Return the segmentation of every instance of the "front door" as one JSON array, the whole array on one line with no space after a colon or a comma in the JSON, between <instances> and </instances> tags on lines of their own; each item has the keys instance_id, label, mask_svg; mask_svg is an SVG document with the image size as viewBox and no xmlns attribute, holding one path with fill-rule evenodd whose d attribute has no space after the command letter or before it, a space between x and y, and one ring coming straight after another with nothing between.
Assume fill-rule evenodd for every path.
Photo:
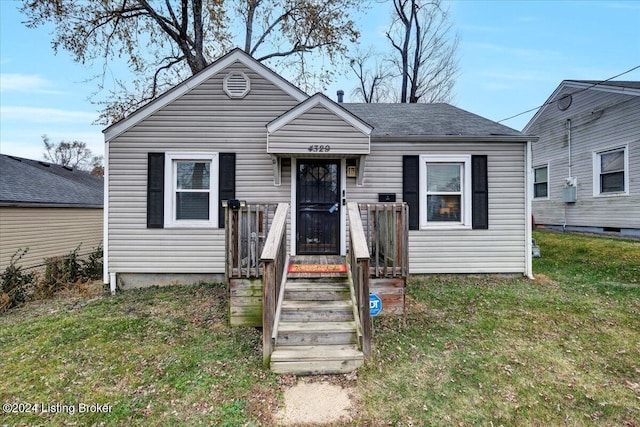
<instances>
[{"instance_id":1,"label":"front door","mask_svg":"<svg viewBox=\"0 0 640 427\"><path fill-rule=\"evenodd\" d=\"M307 160L299 159L297 163L297 254L340 254L340 194L341 190L340 179L340 160Z\"/></svg>"}]
</instances>

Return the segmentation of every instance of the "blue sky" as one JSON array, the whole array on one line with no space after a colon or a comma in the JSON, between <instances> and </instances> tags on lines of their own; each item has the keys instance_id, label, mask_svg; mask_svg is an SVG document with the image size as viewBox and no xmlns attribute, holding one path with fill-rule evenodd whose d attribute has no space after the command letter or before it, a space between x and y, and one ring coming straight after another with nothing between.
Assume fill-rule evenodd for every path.
<instances>
[{"instance_id":1,"label":"blue sky","mask_svg":"<svg viewBox=\"0 0 640 427\"><path fill-rule=\"evenodd\" d=\"M453 23L460 36L460 71L455 88L454 105L493 120L498 121L541 105L563 79L604 80L640 65L640 1L449 1ZM101 64L92 70L73 62L66 52L53 53L48 28L28 29L21 24L24 19L18 11L19 2L0 0L0 153L42 159L42 135L47 134L52 142L63 140L85 141L95 154L103 154L102 126L92 125L98 115L98 107L87 101L95 90L95 83L87 82L88 78L101 71ZM362 32L361 47L385 45L384 32L388 22L389 4L374 2L374 7L358 19ZM349 77L342 77L324 92L334 100L337 89L345 89L347 103L355 81ZM521 130L535 111L502 123ZM623 76L618 80L640 80L640 68ZM114 63L113 70L120 68Z\"/></svg>"}]
</instances>

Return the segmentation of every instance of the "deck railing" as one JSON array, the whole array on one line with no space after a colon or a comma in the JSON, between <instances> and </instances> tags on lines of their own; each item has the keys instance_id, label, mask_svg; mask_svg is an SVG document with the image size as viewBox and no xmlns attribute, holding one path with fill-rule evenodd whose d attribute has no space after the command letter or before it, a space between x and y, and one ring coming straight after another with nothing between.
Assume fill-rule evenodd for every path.
<instances>
[{"instance_id":1,"label":"deck railing","mask_svg":"<svg viewBox=\"0 0 640 427\"><path fill-rule=\"evenodd\" d=\"M369 301L369 296L370 256L366 238L358 206L354 201L347 203L347 213L349 220L349 258L350 274L352 278L354 287L357 310L357 320L361 337L360 347L366 358L371 354L371 342L372 334Z\"/></svg>"},{"instance_id":2,"label":"deck railing","mask_svg":"<svg viewBox=\"0 0 640 427\"><path fill-rule=\"evenodd\" d=\"M272 335L276 318L277 304L281 289L284 275L286 273L287 263L286 237L287 233L287 217L289 209L289 203L279 203L277 208L259 260L263 265L263 311L262 316L263 338L263 363L268 366L273 349Z\"/></svg>"},{"instance_id":3,"label":"deck railing","mask_svg":"<svg viewBox=\"0 0 640 427\"><path fill-rule=\"evenodd\" d=\"M383 277L408 277L408 206L404 203L360 203L359 208L367 244L370 250L371 262L371 275L376 278Z\"/></svg>"},{"instance_id":4,"label":"deck railing","mask_svg":"<svg viewBox=\"0 0 640 427\"><path fill-rule=\"evenodd\" d=\"M226 278L258 278L262 276L262 267L259 261L260 255L264 247L266 237L271 227L277 204L250 204L232 207L227 204L225 209L226 263Z\"/></svg>"}]
</instances>

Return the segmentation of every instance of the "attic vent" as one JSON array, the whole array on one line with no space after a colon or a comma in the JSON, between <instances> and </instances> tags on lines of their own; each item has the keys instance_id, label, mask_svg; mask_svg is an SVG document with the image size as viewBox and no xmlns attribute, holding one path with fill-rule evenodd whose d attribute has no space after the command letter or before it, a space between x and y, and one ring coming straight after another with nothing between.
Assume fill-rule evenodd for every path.
<instances>
[{"instance_id":1,"label":"attic vent","mask_svg":"<svg viewBox=\"0 0 640 427\"><path fill-rule=\"evenodd\" d=\"M242 98L246 96L250 90L250 81L246 74L242 72L231 72L224 77L223 84L223 88L226 94L231 98Z\"/></svg>"}]
</instances>

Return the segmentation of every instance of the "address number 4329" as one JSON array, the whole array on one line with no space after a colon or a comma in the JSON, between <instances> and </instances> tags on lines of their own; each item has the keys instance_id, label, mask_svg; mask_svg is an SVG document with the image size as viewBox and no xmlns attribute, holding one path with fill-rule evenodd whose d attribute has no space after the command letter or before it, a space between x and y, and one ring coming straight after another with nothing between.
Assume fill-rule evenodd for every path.
<instances>
[{"instance_id":1,"label":"address number 4329","mask_svg":"<svg viewBox=\"0 0 640 427\"><path fill-rule=\"evenodd\" d=\"M308 151L311 152L328 152L331 150L331 146L329 145L311 145L308 147Z\"/></svg>"}]
</instances>

